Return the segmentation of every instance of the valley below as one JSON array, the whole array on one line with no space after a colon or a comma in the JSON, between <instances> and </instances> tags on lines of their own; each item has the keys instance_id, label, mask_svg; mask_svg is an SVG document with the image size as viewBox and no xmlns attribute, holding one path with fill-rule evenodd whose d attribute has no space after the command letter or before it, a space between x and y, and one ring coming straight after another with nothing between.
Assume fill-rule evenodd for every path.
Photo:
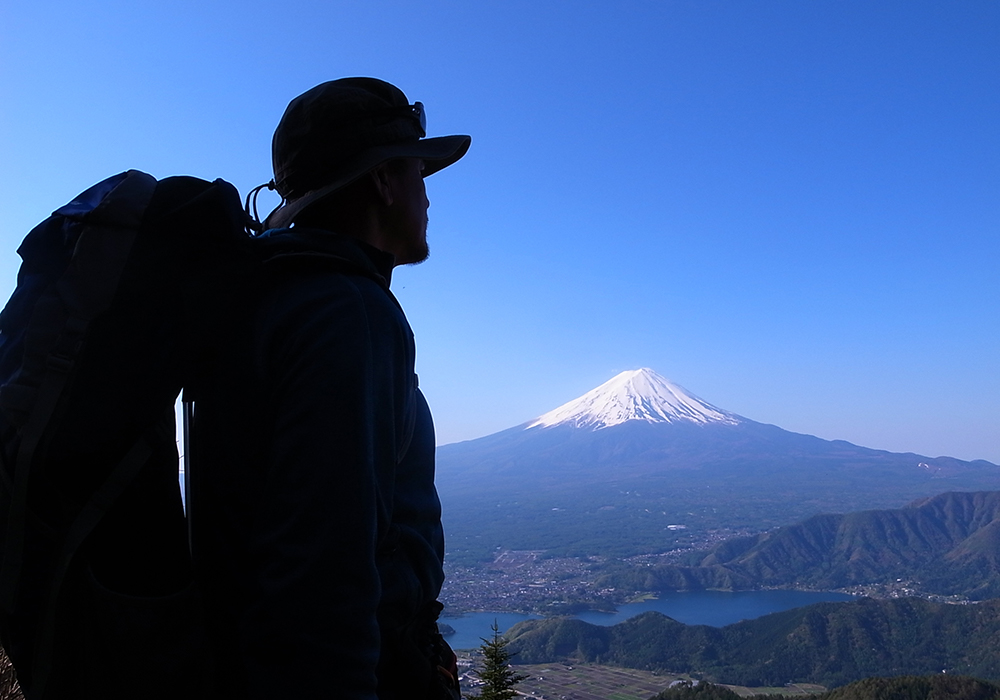
<instances>
[{"instance_id":1,"label":"valley below","mask_svg":"<svg viewBox=\"0 0 1000 700\"><path fill-rule=\"evenodd\" d=\"M609 611L622 604L662 591L783 589L842 592L874 598L921 597L931 601L956 603L1000 597L1000 492L950 493L920 500L904 508L815 516L798 523L756 533L719 529L703 533L683 531L684 544L665 551L619 558L600 554L576 557L554 556L547 550L499 550L491 561L478 564L449 563L441 599L448 610L457 613L477 611L515 612L545 616L573 614L586 610Z\"/></svg>"},{"instance_id":2,"label":"valley below","mask_svg":"<svg viewBox=\"0 0 1000 700\"><path fill-rule=\"evenodd\" d=\"M476 566L452 566L442 596L448 616L465 612L513 612L539 617L519 622L506 631L519 664L604 664L664 674L686 675L728 685L758 687L802 683L833 687L874 675L957 673L1000 680L1000 542L1000 491L963 493L953 492L919 500L903 508L820 516L758 533L715 530L699 539L684 531L685 545L663 552L619 558L601 556L559 557L542 550L500 550L492 561ZM608 612L637 601L687 591L838 591L859 597L854 601L816 603L719 626L687 624L657 612L646 612L609 626L573 618L595 611Z\"/></svg>"}]
</instances>

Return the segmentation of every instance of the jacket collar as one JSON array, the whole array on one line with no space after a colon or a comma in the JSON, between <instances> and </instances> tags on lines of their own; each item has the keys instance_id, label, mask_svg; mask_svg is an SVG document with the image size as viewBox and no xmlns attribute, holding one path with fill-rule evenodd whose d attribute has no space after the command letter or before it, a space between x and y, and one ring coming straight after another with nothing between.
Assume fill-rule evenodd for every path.
<instances>
[{"instance_id":1,"label":"jacket collar","mask_svg":"<svg viewBox=\"0 0 1000 700\"><path fill-rule=\"evenodd\" d=\"M317 255L335 257L347 262L388 289L391 281L391 276L395 263L394 256L350 236L323 229L296 227L288 229L270 229L259 236L254 240L264 240L270 249L268 259L287 256L308 255Z\"/></svg>"}]
</instances>

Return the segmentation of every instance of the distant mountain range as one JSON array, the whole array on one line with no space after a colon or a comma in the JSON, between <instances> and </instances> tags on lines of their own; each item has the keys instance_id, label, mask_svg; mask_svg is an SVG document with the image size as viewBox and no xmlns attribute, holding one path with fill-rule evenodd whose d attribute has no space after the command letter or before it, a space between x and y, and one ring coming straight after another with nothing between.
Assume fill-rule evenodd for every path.
<instances>
[{"instance_id":1,"label":"distant mountain range","mask_svg":"<svg viewBox=\"0 0 1000 700\"><path fill-rule=\"evenodd\" d=\"M817 515L803 522L752 536L729 539L708 551L690 555L690 565L671 564L613 573L600 582L632 590L753 589L771 587L809 588L823 590L906 581L910 590L924 594L967 597L976 601L1000 596L1000 492L950 493L923 500L901 509L864 511L840 515Z\"/></svg>"},{"instance_id":2,"label":"distant mountain range","mask_svg":"<svg viewBox=\"0 0 1000 700\"><path fill-rule=\"evenodd\" d=\"M898 507L910 501L948 491L1000 490L1000 467L989 462L888 452L791 432L751 420L708 403L647 368L621 374L579 398L519 426L475 440L443 446L438 449L438 486L445 508L450 551L466 549L484 557L492 548L546 549L569 554L636 554L667 549L711 530L760 530L791 523L819 513Z\"/></svg>"},{"instance_id":3,"label":"distant mountain range","mask_svg":"<svg viewBox=\"0 0 1000 700\"><path fill-rule=\"evenodd\" d=\"M714 682L753 686L779 686L791 682L816 683L830 687L872 676L942 673L969 675L987 679L1000 679L1000 655L996 654L1000 631L1000 599L973 605L951 605L912 598L889 600L862 599L845 603L820 603L718 628L685 625L653 611L606 628L567 618L524 621L507 632L517 663L596 662L633 668L699 674Z\"/></svg>"}]
</instances>

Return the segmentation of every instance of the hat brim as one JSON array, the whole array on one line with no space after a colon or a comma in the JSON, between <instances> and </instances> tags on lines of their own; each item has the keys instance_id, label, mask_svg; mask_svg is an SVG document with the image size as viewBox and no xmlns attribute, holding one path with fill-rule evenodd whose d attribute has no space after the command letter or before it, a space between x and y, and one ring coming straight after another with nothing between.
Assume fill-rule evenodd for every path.
<instances>
[{"instance_id":1,"label":"hat brim","mask_svg":"<svg viewBox=\"0 0 1000 700\"><path fill-rule=\"evenodd\" d=\"M297 199L291 200L276 209L266 218L264 225L266 229L290 227L297 215L312 204L350 184L375 167L390 160L401 158L420 158L425 162L424 178L456 162L465 155L471 143L471 137L466 134L423 139L415 141L394 143L372 148L361 153L341 168L342 175L323 187L306 193Z\"/></svg>"}]
</instances>

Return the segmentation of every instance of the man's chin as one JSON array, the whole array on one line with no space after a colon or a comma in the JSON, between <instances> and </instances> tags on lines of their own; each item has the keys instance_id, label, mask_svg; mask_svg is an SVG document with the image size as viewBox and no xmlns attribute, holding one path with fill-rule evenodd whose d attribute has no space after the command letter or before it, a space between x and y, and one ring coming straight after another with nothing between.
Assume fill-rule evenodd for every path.
<instances>
[{"instance_id":1,"label":"man's chin","mask_svg":"<svg viewBox=\"0 0 1000 700\"><path fill-rule=\"evenodd\" d=\"M418 265L426 261L429 257L429 247L426 246L419 250L412 251L401 264L406 265Z\"/></svg>"}]
</instances>

